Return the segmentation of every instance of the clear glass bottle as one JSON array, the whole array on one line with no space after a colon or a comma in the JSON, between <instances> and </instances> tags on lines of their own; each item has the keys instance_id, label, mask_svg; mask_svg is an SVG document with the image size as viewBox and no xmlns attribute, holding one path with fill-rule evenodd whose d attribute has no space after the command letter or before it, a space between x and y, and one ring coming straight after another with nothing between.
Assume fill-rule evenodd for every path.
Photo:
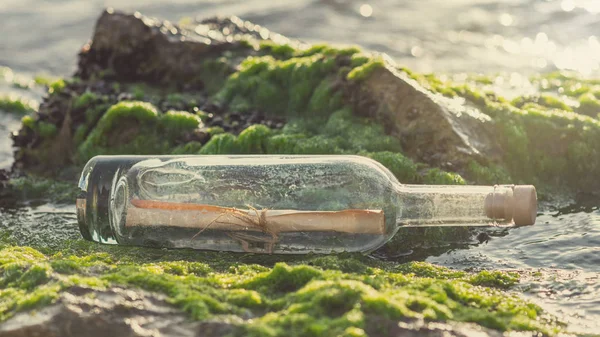
<instances>
[{"instance_id":1,"label":"clear glass bottle","mask_svg":"<svg viewBox=\"0 0 600 337\"><path fill-rule=\"evenodd\" d=\"M361 156L217 155L210 156L100 156L92 158L83 170L79 185L81 192L76 204L80 229L85 238L101 243L246 252L299 254L303 253L368 252L380 247L392 237L401 226L504 226L529 225L535 222L537 202L534 186L447 186L403 185L383 165Z\"/></svg>"}]
</instances>

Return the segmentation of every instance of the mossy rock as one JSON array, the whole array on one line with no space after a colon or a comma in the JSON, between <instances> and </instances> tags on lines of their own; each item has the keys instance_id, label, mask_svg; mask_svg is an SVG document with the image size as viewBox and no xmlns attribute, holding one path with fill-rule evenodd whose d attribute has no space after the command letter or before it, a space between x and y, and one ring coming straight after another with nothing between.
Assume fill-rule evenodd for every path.
<instances>
[{"instance_id":1,"label":"mossy rock","mask_svg":"<svg viewBox=\"0 0 600 337\"><path fill-rule=\"evenodd\" d=\"M231 335L283 336L317 336L342 335L352 331L354 335L387 335L387 328L374 323L381 321L426 320L476 323L484 327L500 331L513 330L538 331L552 336L561 329L560 325L547 319L538 307L502 290L518 282L517 274L484 271L474 274L437 267L427 263L387 264L351 255L298 258L287 263L276 262L277 258L209 253L198 254L190 251L168 251L100 246L75 242L65 248L44 253L32 248L7 245L0 251L0 267L4 272L0 280L4 295L0 312L0 321L8 320L18 312L41 308L57 301L74 287L96 291L101 295L108 287L124 287L158 293L165 297L166 301L186 312L191 319L227 322L231 327ZM151 307L146 314L152 315L156 312Z\"/></svg>"},{"instance_id":2,"label":"mossy rock","mask_svg":"<svg viewBox=\"0 0 600 337\"><path fill-rule=\"evenodd\" d=\"M170 23L106 10L98 21L91 45L82 53L76 79L58 80L49 85L49 101L63 102L62 113L46 110L51 105L45 103L37 115L23 119L23 130L15 143L20 149L16 156L17 166L25 169L55 164L78 164L97 153L372 153L385 151L399 153L424 169L417 170L414 180L405 182L462 183L534 183L563 194L573 191L596 192L600 186L592 177L600 171L600 157L595 146L600 138L599 123L595 112L599 84L554 73L539 81L547 84L541 89L548 91L535 96L518 97L511 101L477 88L491 82L480 78L472 83L443 82L434 76L416 74L400 69L385 56L363 53L356 47L306 46L236 18L210 19L201 22L186 22L181 28ZM168 122L118 123L123 130L109 130L114 124L103 122L110 107L118 102L97 91L95 82L110 81L118 96L123 81L138 81L130 88L130 97L160 103L148 95L160 85L167 104L173 106L165 111L161 106L159 116L174 108L188 108L195 96L241 115L255 114L255 111L287 119L289 126L280 131L271 130L258 148L238 148L232 136L220 135L212 143L206 137L194 138L190 129L167 131L168 139L157 138ZM568 105L559 95L568 95L579 100L579 106ZM185 33L197 38L194 42L172 42ZM52 153L72 144L78 149L66 153ZM187 142L208 143L205 150L200 146L186 146ZM543 88L562 88L558 95ZM101 137L100 134L119 134L119 137ZM211 31L227 32L227 34L209 34ZM451 172L430 171L427 167ZM75 82L82 89L72 89ZM45 160L52 157L65 160Z\"/></svg>"}]
</instances>

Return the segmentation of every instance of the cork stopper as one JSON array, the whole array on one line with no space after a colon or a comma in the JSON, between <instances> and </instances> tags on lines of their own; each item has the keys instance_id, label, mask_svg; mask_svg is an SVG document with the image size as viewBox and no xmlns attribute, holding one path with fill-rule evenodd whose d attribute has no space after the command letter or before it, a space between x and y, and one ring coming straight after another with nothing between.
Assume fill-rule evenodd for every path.
<instances>
[{"instance_id":1,"label":"cork stopper","mask_svg":"<svg viewBox=\"0 0 600 337\"><path fill-rule=\"evenodd\" d=\"M488 218L508 221L512 221L519 226L534 225L537 214L537 194L534 186L530 185L512 185L507 188L503 188L488 194L485 200L485 211Z\"/></svg>"}]
</instances>

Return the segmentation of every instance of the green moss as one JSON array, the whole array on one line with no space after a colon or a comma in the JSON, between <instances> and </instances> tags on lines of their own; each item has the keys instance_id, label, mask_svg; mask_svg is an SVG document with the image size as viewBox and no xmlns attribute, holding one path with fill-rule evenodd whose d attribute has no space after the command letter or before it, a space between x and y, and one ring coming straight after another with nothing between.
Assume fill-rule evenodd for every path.
<instances>
[{"instance_id":1,"label":"green moss","mask_svg":"<svg viewBox=\"0 0 600 337\"><path fill-rule=\"evenodd\" d=\"M440 279L453 279L465 277L466 273L461 271L458 271L443 267L435 266L431 264L423 262L411 262L399 266L394 269L405 274L414 275L414 276L431 278Z\"/></svg>"},{"instance_id":2,"label":"green moss","mask_svg":"<svg viewBox=\"0 0 600 337\"><path fill-rule=\"evenodd\" d=\"M503 288L508 288L513 286L518 283L519 279L518 275L514 273L505 273L497 271L483 271L471 276L468 282L474 285L478 285L490 287Z\"/></svg>"},{"instance_id":3,"label":"green moss","mask_svg":"<svg viewBox=\"0 0 600 337\"><path fill-rule=\"evenodd\" d=\"M296 51L293 47L287 44L278 44L268 40L260 41L259 46L259 50L264 52L277 58L287 59L292 57Z\"/></svg>"},{"instance_id":4,"label":"green moss","mask_svg":"<svg viewBox=\"0 0 600 337\"><path fill-rule=\"evenodd\" d=\"M10 112L22 114L37 111L38 107L38 103L32 100L14 95L0 95L0 110L6 112Z\"/></svg>"},{"instance_id":5,"label":"green moss","mask_svg":"<svg viewBox=\"0 0 600 337\"><path fill-rule=\"evenodd\" d=\"M368 157L377 161L389 169L401 183L413 183L417 181L417 166L413 161L399 153L395 153L387 151L383 152L363 153Z\"/></svg>"},{"instance_id":6,"label":"green moss","mask_svg":"<svg viewBox=\"0 0 600 337\"><path fill-rule=\"evenodd\" d=\"M271 56L255 57L249 57L241 63L240 70L229 77L221 90L215 97L225 103L235 103L235 98L244 97L243 101L253 107L273 113L298 115L299 113L307 111L308 106L315 89L323 79L333 72L335 66L333 58L319 54L311 56L292 58L288 60L277 60ZM312 113L324 113L331 112L319 110ZM240 104L230 104L239 108Z\"/></svg>"},{"instance_id":7,"label":"green moss","mask_svg":"<svg viewBox=\"0 0 600 337\"><path fill-rule=\"evenodd\" d=\"M352 68L356 68L365 64L369 62L371 58L370 56L360 53L359 53L352 55L351 62L351 64Z\"/></svg>"},{"instance_id":8,"label":"green moss","mask_svg":"<svg viewBox=\"0 0 600 337\"><path fill-rule=\"evenodd\" d=\"M196 108L197 109L194 109L195 114L200 118L202 122L206 122L209 116L209 114L204 111L200 110Z\"/></svg>"},{"instance_id":9,"label":"green moss","mask_svg":"<svg viewBox=\"0 0 600 337\"><path fill-rule=\"evenodd\" d=\"M177 147L172 150L171 154L177 155L186 154L195 154L199 153L203 145L202 143L194 141L185 144Z\"/></svg>"},{"instance_id":10,"label":"green moss","mask_svg":"<svg viewBox=\"0 0 600 337\"><path fill-rule=\"evenodd\" d=\"M83 162L96 155L103 154L153 154L168 153L170 149L175 148L174 141L181 133L197 126L201 122L197 116L187 113L169 113L159 116L156 108L150 103L134 101L127 102L123 101L112 106L105 112L84 142L78 148L78 161ZM168 137L164 137L165 131Z\"/></svg>"},{"instance_id":11,"label":"green moss","mask_svg":"<svg viewBox=\"0 0 600 337\"><path fill-rule=\"evenodd\" d=\"M345 150L358 151L385 151L400 152L401 148L399 140L391 136L386 135L382 125L378 124L366 119L361 120L353 116L352 111L347 108L336 111L332 114L322 129L320 133L331 138L339 137L340 141L340 147Z\"/></svg>"},{"instance_id":12,"label":"green moss","mask_svg":"<svg viewBox=\"0 0 600 337\"><path fill-rule=\"evenodd\" d=\"M100 132L104 132L108 131L124 119L129 118L136 120L141 123L151 123L156 121L158 117L157 109L152 104L144 102L134 101L132 102L121 102L114 105L106 111L99 123L96 130Z\"/></svg>"},{"instance_id":13,"label":"green moss","mask_svg":"<svg viewBox=\"0 0 600 337\"><path fill-rule=\"evenodd\" d=\"M132 88L132 93L135 100L143 100L145 96L145 86L141 85L137 84L139 85L134 85Z\"/></svg>"},{"instance_id":14,"label":"green moss","mask_svg":"<svg viewBox=\"0 0 600 337\"><path fill-rule=\"evenodd\" d=\"M182 133L191 131L199 127L202 123L201 119L197 116L184 111L175 111L171 110L166 113L160 117L159 123L161 127L165 129L167 135L172 138L175 138Z\"/></svg>"},{"instance_id":15,"label":"green moss","mask_svg":"<svg viewBox=\"0 0 600 337\"><path fill-rule=\"evenodd\" d=\"M34 81L36 85L45 86L49 87L52 83L56 81L56 78L51 77L51 76L41 74L39 75L34 76Z\"/></svg>"},{"instance_id":16,"label":"green moss","mask_svg":"<svg viewBox=\"0 0 600 337\"><path fill-rule=\"evenodd\" d=\"M465 185L466 183L464 179L460 175L456 173L448 172L443 171L437 168L432 168L434 169L429 169L422 179L424 184L439 185Z\"/></svg>"},{"instance_id":17,"label":"green moss","mask_svg":"<svg viewBox=\"0 0 600 337\"><path fill-rule=\"evenodd\" d=\"M2 249L3 254L0 257L0 265L3 266L22 263L28 263L41 262L46 260L45 255L34 249L30 247L9 247L11 248Z\"/></svg>"},{"instance_id":18,"label":"green moss","mask_svg":"<svg viewBox=\"0 0 600 337\"><path fill-rule=\"evenodd\" d=\"M302 51L298 51L297 54L301 56L310 56L319 53L329 56L351 56L355 54L360 52L360 48L355 46L337 47L326 44L316 44L307 49Z\"/></svg>"},{"instance_id":19,"label":"green moss","mask_svg":"<svg viewBox=\"0 0 600 337\"><path fill-rule=\"evenodd\" d=\"M361 81L367 78L374 70L382 68L385 66L382 58L373 58L367 62L355 68L347 74L347 79L353 81Z\"/></svg>"},{"instance_id":20,"label":"green moss","mask_svg":"<svg viewBox=\"0 0 600 337\"><path fill-rule=\"evenodd\" d=\"M593 145L600 139L600 123L596 120L575 113L556 110L546 110L534 107L529 107L526 111L521 110L513 111L508 115L503 111L496 112L499 127L504 134L504 142L503 147L507 149L505 162L512 176L523 181L534 182L538 179L549 185L558 186L569 184L574 187L585 190L594 184L589 178L589 172L600 170L600 160L597 156L597 151ZM575 161L576 158L584 161ZM504 109L498 107L494 109Z\"/></svg>"},{"instance_id":21,"label":"green moss","mask_svg":"<svg viewBox=\"0 0 600 337\"><path fill-rule=\"evenodd\" d=\"M28 115L29 116L24 116L21 120L23 127L25 127L33 130L33 129L35 126L35 121L33 117Z\"/></svg>"},{"instance_id":22,"label":"green moss","mask_svg":"<svg viewBox=\"0 0 600 337\"><path fill-rule=\"evenodd\" d=\"M49 86L48 93L51 94L59 94L65 88L66 84L64 80L62 79L58 79L50 84Z\"/></svg>"},{"instance_id":23,"label":"green moss","mask_svg":"<svg viewBox=\"0 0 600 337\"><path fill-rule=\"evenodd\" d=\"M308 104L308 111L319 111L330 112L334 111L343 105L342 98L342 94L339 92L335 92L333 82L329 78L323 79L315 89L312 95Z\"/></svg>"},{"instance_id":24,"label":"green moss","mask_svg":"<svg viewBox=\"0 0 600 337\"><path fill-rule=\"evenodd\" d=\"M215 127L211 127L207 129L207 133L211 135L211 136L219 134L225 133L224 129L221 127L217 126Z\"/></svg>"},{"instance_id":25,"label":"green moss","mask_svg":"<svg viewBox=\"0 0 600 337\"><path fill-rule=\"evenodd\" d=\"M253 289L263 293L269 293L273 294L273 292L286 293L296 291L304 286L313 279L319 278L322 276L322 272L310 266L303 266L291 267L283 263L277 263L270 271L258 274L250 280L238 284L239 287L246 289Z\"/></svg>"},{"instance_id":26,"label":"green moss","mask_svg":"<svg viewBox=\"0 0 600 337\"><path fill-rule=\"evenodd\" d=\"M383 319L400 320L407 318L423 318L427 320L474 322L498 330L523 330L538 331L552 335L558 332L561 327L541 316L540 308L517 297L499 290L517 283L517 276L500 272L482 272L475 274L443 268L420 262L401 265L383 263L359 256L348 255L317 257L301 257L291 264L277 263L273 267L257 265L244 260L253 256L189 252L178 250L170 251L73 243L61 252L45 255L31 248L11 247L0 250L0 284L4 285L0 295L0 322L17 312L49 304L60 296L61 292L74 285L101 289L112 285L139 288L164 294L170 302L182 309L195 319L222 319L251 314L252 320L235 319L236 327L234 335L308 336L353 333L375 328L370 322ZM265 262L269 257L260 257Z\"/></svg>"},{"instance_id":27,"label":"green moss","mask_svg":"<svg viewBox=\"0 0 600 337\"><path fill-rule=\"evenodd\" d=\"M53 124L46 122L41 121L41 122L36 123L37 131L42 138L49 138L54 137L57 133L58 132L57 127Z\"/></svg>"},{"instance_id":28,"label":"green moss","mask_svg":"<svg viewBox=\"0 0 600 337\"><path fill-rule=\"evenodd\" d=\"M268 146L267 144L268 153L275 154L279 153L284 154L340 154L344 152L339 145L341 140L338 137L333 139L323 135L308 137L302 134L296 134L286 135L277 135L269 139Z\"/></svg>"},{"instance_id":29,"label":"green moss","mask_svg":"<svg viewBox=\"0 0 600 337\"><path fill-rule=\"evenodd\" d=\"M172 93L167 95L166 100L168 103L174 105L181 104L185 103L185 99L183 95L179 93Z\"/></svg>"},{"instance_id":30,"label":"green moss","mask_svg":"<svg viewBox=\"0 0 600 337\"><path fill-rule=\"evenodd\" d=\"M337 63L338 57L350 57L359 51L356 47L342 48L334 48L324 45L317 45L305 50L298 50L286 45L281 45L270 42L261 42L259 50L270 55L255 57L248 57L242 62L238 71L229 76L223 86L216 95L216 99L229 105L235 111L246 111L252 108L262 110L267 112L291 116L308 116L327 115L343 107L341 94L334 83L340 68ZM365 67L358 60L353 63L357 67Z\"/></svg>"},{"instance_id":31,"label":"green moss","mask_svg":"<svg viewBox=\"0 0 600 337\"><path fill-rule=\"evenodd\" d=\"M591 116L597 116L600 112L600 100L592 93L585 93L580 96L578 100L580 105L579 104L578 112Z\"/></svg>"},{"instance_id":32,"label":"green moss","mask_svg":"<svg viewBox=\"0 0 600 337\"><path fill-rule=\"evenodd\" d=\"M76 184L69 182L63 182L45 178L39 177L32 175L10 179L8 184L8 188L1 192L0 196L7 197L9 196L17 200L48 200L57 203L72 203L76 198L78 191Z\"/></svg>"},{"instance_id":33,"label":"green moss","mask_svg":"<svg viewBox=\"0 0 600 337\"><path fill-rule=\"evenodd\" d=\"M576 98L583 94L583 109L579 107L578 112L596 116L595 104L598 81L579 79L571 75L559 74L551 74L534 80L543 93L538 95L517 97L510 104L503 98L494 94L485 93L469 84L457 84L450 81L442 81L434 75L422 75L406 72L426 88L452 97L457 95L477 104L481 110L492 118L503 155L501 160L488 162L483 165L470 163L464 169L467 179L480 183L509 180L513 183L532 183L555 189L562 188L590 191L598 186L589 177L589 172L600 172L600 161L595 145L600 139L600 121L572 111L571 107L562 100L565 94Z\"/></svg>"},{"instance_id":34,"label":"green moss","mask_svg":"<svg viewBox=\"0 0 600 337\"><path fill-rule=\"evenodd\" d=\"M224 56L214 58L210 58L204 61L202 65L201 75L200 80L206 91L211 95L215 94L222 88L224 83L226 79L232 72L232 68L230 60Z\"/></svg>"},{"instance_id":35,"label":"green moss","mask_svg":"<svg viewBox=\"0 0 600 337\"><path fill-rule=\"evenodd\" d=\"M478 184L492 185L497 184L511 184L512 179L507 171L503 167L492 164L490 164L483 166L476 162L477 161L471 160L467 166L466 171L466 175L474 182Z\"/></svg>"},{"instance_id":36,"label":"green moss","mask_svg":"<svg viewBox=\"0 0 600 337\"><path fill-rule=\"evenodd\" d=\"M20 120L24 128L28 128L36 133L41 137L46 139L51 138L57 135L58 131L56 125L47 122L41 121L37 121L31 116L25 116Z\"/></svg>"},{"instance_id":37,"label":"green moss","mask_svg":"<svg viewBox=\"0 0 600 337\"><path fill-rule=\"evenodd\" d=\"M277 58L282 59L289 59L295 57L303 57L312 56L318 54L329 56L352 56L352 55L360 52L359 48L354 46L344 47L336 47L326 44L319 44L313 45L306 49L297 49L287 44L280 44L270 41L260 41L259 46L259 50L264 54L272 55Z\"/></svg>"},{"instance_id":38,"label":"green moss","mask_svg":"<svg viewBox=\"0 0 600 337\"><path fill-rule=\"evenodd\" d=\"M269 128L263 125L252 125L241 132L237 140L241 153L254 154L261 154L266 153L267 145L271 131Z\"/></svg>"},{"instance_id":39,"label":"green moss","mask_svg":"<svg viewBox=\"0 0 600 337\"><path fill-rule=\"evenodd\" d=\"M235 154L240 153L239 145L237 141L237 137L229 133L222 133L214 136L203 146L199 153L202 154Z\"/></svg>"},{"instance_id":40,"label":"green moss","mask_svg":"<svg viewBox=\"0 0 600 337\"><path fill-rule=\"evenodd\" d=\"M557 97L551 95L543 94L540 95L532 96L521 96L514 99L511 103L512 104L517 107L523 107L527 103L535 103L541 106L548 108L558 109L568 111L573 111L567 104L562 101Z\"/></svg>"},{"instance_id":41,"label":"green moss","mask_svg":"<svg viewBox=\"0 0 600 337\"><path fill-rule=\"evenodd\" d=\"M474 89L467 85L455 85L448 88L452 91L449 92L443 89L445 86L441 84L438 88L439 92L445 95L445 96L452 97L456 95L463 97L468 100L476 104L480 105L485 106L486 102L486 98L485 94L479 91Z\"/></svg>"},{"instance_id":42,"label":"green moss","mask_svg":"<svg viewBox=\"0 0 600 337\"><path fill-rule=\"evenodd\" d=\"M89 106L93 103L98 99L97 95L92 92L88 91L87 91L75 99L73 106L74 108L79 109L84 108Z\"/></svg>"}]
</instances>

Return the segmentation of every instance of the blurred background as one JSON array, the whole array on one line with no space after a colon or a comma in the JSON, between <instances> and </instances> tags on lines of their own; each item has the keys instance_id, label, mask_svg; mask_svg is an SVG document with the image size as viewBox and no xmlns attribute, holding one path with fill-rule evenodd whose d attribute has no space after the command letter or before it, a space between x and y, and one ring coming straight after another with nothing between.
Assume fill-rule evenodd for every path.
<instances>
[{"instance_id":1,"label":"blurred background","mask_svg":"<svg viewBox=\"0 0 600 337\"><path fill-rule=\"evenodd\" d=\"M76 55L80 46L91 37L95 21L104 7L113 7L118 10L135 11L176 22L183 17L207 17L215 15L235 15L254 22L289 37L311 42L321 41L345 44L357 44L367 49L387 53L401 65L420 72L453 73L466 72L531 74L562 69L576 71L586 76L598 75L600 63L600 25L597 15L600 11L600 0L403 0L374 0L370 1L336 0L307 0L285 1L255 0L233 1L205 0L178 0L162 1L140 0L1 0L0 5L0 66L7 66L18 72L34 73L43 72L53 75L69 75L75 69Z\"/></svg>"}]
</instances>

